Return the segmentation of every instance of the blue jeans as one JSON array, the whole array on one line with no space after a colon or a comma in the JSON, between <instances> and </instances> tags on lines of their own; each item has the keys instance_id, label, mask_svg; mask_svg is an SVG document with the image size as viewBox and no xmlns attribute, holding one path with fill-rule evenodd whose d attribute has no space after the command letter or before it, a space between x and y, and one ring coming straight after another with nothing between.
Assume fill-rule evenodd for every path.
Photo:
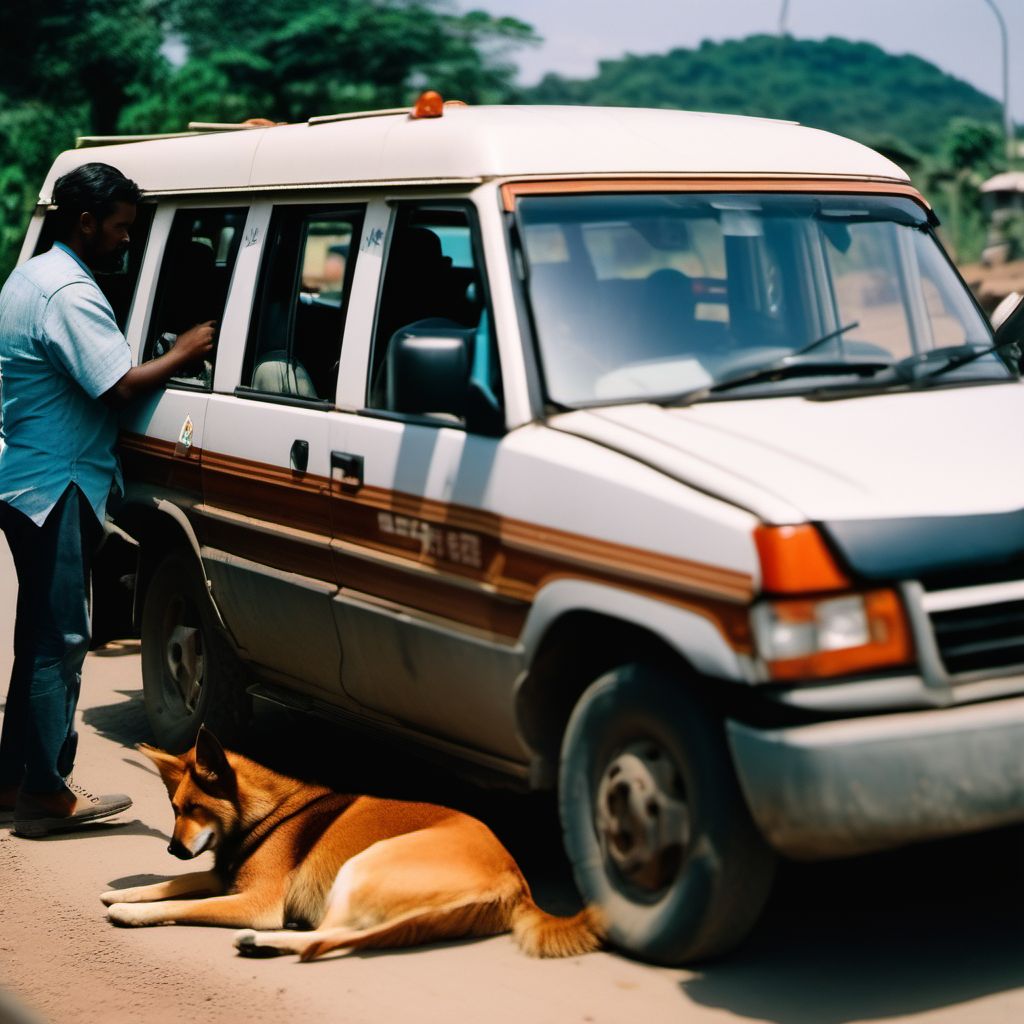
<instances>
[{"instance_id":1,"label":"blue jeans","mask_svg":"<svg viewBox=\"0 0 1024 1024\"><path fill-rule=\"evenodd\" d=\"M14 662L0 737L0 788L21 783L24 792L49 793L60 791L73 767L78 738L73 722L80 690L82 664L88 650L90 634L89 599L91 559L103 532L91 507L77 486L71 483L40 528L13 507L0 502L0 524L12 552L19 584L14 635Z\"/></svg>"}]
</instances>

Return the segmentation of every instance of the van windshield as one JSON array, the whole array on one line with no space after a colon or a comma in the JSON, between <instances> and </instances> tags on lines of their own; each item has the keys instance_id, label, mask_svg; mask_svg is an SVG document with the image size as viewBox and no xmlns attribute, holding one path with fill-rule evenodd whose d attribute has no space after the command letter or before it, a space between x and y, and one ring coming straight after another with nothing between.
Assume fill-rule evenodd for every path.
<instances>
[{"instance_id":1,"label":"van windshield","mask_svg":"<svg viewBox=\"0 0 1024 1024\"><path fill-rule=\"evenodd\" d=\"M564 406L666 400L725 382L729 398L795 393L832 388L903 386L926 378L945 364L993 344L991 329L933 236L923 210L910 199L858 194L664 194L520 196L517 208L526 266L530 302L549 399ZM940 376L943 384L1011 378L1007 364L994 353L956 366Z\"/></svg>"}]
</instances>

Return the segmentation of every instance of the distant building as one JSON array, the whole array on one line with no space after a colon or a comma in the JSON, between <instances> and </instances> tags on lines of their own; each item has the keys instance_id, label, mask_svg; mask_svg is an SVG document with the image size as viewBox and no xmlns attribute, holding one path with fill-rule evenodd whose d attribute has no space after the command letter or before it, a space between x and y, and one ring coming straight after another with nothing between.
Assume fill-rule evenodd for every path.
<instances>
[{"instance_id":1,"label":"distant building","mask_svg":"<svg viewBox=\"0 0 1024 1024\"><path fill-rule=\"evenodd\" d=\"M1017 232L1006 231L1009 224L1019 219L1024 220L1024 171L1008 171L997 174L985 181L980 188L982 195L982 208L988 223L988 235L982 257L984 263L1000 263L1010 259L1024 256L1020 250L1020 239Z\"/></svg>"}]
</instances>

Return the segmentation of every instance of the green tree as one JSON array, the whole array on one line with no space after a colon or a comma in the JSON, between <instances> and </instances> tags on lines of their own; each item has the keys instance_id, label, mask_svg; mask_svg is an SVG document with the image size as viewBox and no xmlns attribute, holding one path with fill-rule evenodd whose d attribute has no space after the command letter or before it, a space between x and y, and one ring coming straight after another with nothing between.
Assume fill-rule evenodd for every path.
<instances>
[{"instance_id":1,"label":"green tree","mask_svg":"<svg viewBox=\"0 0 1024 1024\"><path fill-rule=\"evenodd\" d=\"M163 34L151 0L10 0L0 5L0 280L6 277L15 260L44 175L57 152L73 145L77 134L115 132L130 90L155 81L166 62L160 53Z\"/></svg>"},{"instance_id":2,"label":"green tree","mask_svg":"<svg viewBox=\"0 0 1024 1024\"><path fill-rule=\"evenodd\" d=\"M164 36L153 0L10 0L0 5L0 94L10 105L39 104L57 111L82 107L90 130L99 133L115 132L130 87L151 83L164 61L160 51Z\"/></svg>"},{"instance_id":3,"label":"green tree","mask_svg":"<svg viewBox=\"0 0 1024 1024\"><path fill-rule=\"evenodd\" d=\"M942 139L940 154L947 166L955 170L965 170L976 176L989 176L996 169L1004 165L1002 134L995 125L964 117L956 117L950 121Z\"/></svg>"},{"instance_id":4,"label":"green tree","mask_svg":"<svg viewBox=\"0 0 1024 1024\"><path fill-rule=\"evenodd\" d=\"M271 0L263 4L214 0L202 5L172 0L165 11L168 29L185 45L189 56L185 64L167 77L159 93L141 93L122 119L122 127L134 131L182 129L189 120L235 120L254 115L279 120L302 120L316 114L409 104L419 89L429 86L449 97L475 102L496 102L512 97L514 66L506 60L511 48L537 40L530 27L515 19L495 17L482 12L452 13L439 0L318 0Z\"/></svg>"},{"instance_id":5,"label":"green tree","mask_svg":"<svg viewBox=\"0 0 1024 1024\"><path fill-rule=\"evenodd\" d=\"M487 103L512 97L514 67L507 58L513 48L536 40L531 28L518 20L479 12L459 13L442 0L30 0L7 0L0 8L0 281L11 270L45 172L58 152L73 145L76 135L184 130L189 120L238 121L254 115L296 121L316 114L407 104L428 84L448 97ZM175 67L164 53L168 41L182 44L187 56L183 65Z\"/></svg>"},{"instance_id":6,"label":"green tree","mask_svg":"<svg viewBox=\"0 0 1024 1024\"><path fill-rule=\"evenodd\" d=\"M980 257L989 233L989 226L982 207L980 187L984 180L1006 166L1001 133L996 125L958 116L950 121L943 135L937 152L923 176L923 184L934 197L945 225L945 235L956 259L961 263L975 262Z\"/></svg>"},{"instance_id":7,"label":"green tree","mask_svg":"<svg viewBox=\"0 0 1024 1024\"><path fill-rule=\"evenodd\" d=\"M600 63L597 75L588 80L573 80L550 74L526 94L531 102L665 107L756 115L791 120L851 137L870 144L899 139L903 149L936 154L952 117L964 117L998 127L1001 109L995 100L916 56L893 56L871 44L834 38L818 41L759 35L721 43L705 42L695 49L676 49L662 55L633 55Z\"/></svg>"}]
</instances>

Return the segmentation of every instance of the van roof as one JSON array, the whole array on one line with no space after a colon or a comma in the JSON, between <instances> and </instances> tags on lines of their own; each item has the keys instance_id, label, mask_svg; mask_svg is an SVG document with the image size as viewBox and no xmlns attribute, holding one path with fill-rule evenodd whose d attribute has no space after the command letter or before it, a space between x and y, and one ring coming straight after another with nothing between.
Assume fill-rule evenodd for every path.
<instances>
[{"instance_id":1,"label":"van roof","mask_svg":"<svg viewBox=\"0 0 1024 1024\"><path fill-rule=\"evenodd\" d=\"M493 178L609 176L782 176L866 179L905 183L909 179L897 165L867 147L837 135L792 123L740 116L653 109L546 106L446 106L441 118L413 119L406 112L342 119L314 119L308 123L151 139L66 152L56 158L39 196L48 202L56 178L76 166L99 159L114 165L150 194L185 193L366 184L475 182Z\"/></svg>"}]
</instances>

